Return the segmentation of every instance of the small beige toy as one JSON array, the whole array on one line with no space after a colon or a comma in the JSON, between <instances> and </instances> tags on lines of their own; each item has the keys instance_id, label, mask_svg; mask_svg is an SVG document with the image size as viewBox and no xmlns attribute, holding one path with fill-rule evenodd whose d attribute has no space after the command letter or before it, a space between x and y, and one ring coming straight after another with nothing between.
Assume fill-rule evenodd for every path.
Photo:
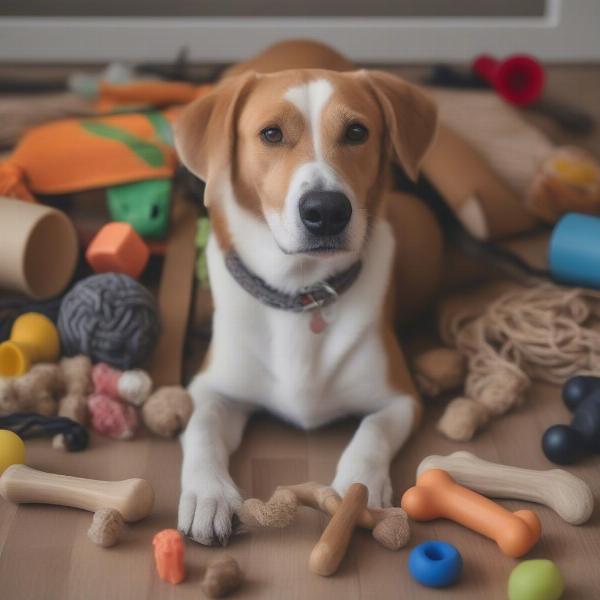
<instances>
[{"instance_id":1,"label":"small beige toy","mask_svg":"<svg viewBox=\"0 0 600 600\"><path fill-rule=\"evenodd\" d=\"M584 481L561 469L554 469L543 471L519 468L485 461L466 451L459 451L447 456L432 455L425 458L417 467L417 476L430 469L443 469L453 477L457 483L490 497L524 500L543 504L555 511L563 520L574 525L584 524L589 519L594 509L594 499L590 488Z\"/></svg>"}]
</instances>

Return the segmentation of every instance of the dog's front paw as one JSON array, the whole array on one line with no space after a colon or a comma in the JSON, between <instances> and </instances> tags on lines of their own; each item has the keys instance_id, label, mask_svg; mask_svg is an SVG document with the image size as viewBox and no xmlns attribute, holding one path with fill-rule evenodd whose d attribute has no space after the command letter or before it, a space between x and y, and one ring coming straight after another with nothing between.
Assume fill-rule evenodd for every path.
<instances>
[{"instance_id":1,"label":"dog's front paw","mask_svg":"<svg viewBox=\"0 0 600 600\"><path fill-rule=\"evenodd\" d=\"M365 485L368 489L369 494L368 499L368 507L373 508L391 507L392 503L392 487L390 478L387 470L375 468L369 468L368 465L361 466L357 464L350 468L344 470L339 468L335 478L331 485L341 497L345 496L350 485L357 482Z\"/></svg>"},{"instance_id":2,"label":"dog's front paw","mask_svg":"<svg viewBox=\"0 0 600 600\"><path fill-rule=\"evenodd\" d=\"M198 543L205 545L226 544L232 532L232 517L243 501L237 489L229 477L221 477L213 475L209 478L200 478L191 485L184 485L182 491L179 504L178 521L178 529Z\"/></svg>"}]
</instances>

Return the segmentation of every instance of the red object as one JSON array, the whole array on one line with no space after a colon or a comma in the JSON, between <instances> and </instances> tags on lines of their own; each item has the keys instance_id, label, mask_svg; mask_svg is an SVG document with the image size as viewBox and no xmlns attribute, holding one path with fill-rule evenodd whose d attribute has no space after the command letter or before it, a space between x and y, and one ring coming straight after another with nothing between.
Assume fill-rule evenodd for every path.
<instances>
[{"instance_id":1,"label":"red object","mask_svg":"<svg viewBox=\"0 0 600 600\"><path fill-rule=\"evenodd\" d=\"M97 234L89 245L86 252L86 259L94 271L98 273L111 272L122 273L136 279L140 276L148 261L150 252L148 247L140 236L129 224L121 222L112 222L105 225Z\"/></svg>"},{"instance_id":2,"label":"red object","mask_svg":"<svg viewBox=\"0 0 600 600\"><path fill-rule=\"evenodd\" d=\"M514 55L500 61L489 55L484 54L476 58L471 66L474 73L492 85L499 94L510 103L521 106L526 106L538 100L542 93L545 81L545 74L542 66L536 59L527 55Z\"/></svg>"}]
</instances>

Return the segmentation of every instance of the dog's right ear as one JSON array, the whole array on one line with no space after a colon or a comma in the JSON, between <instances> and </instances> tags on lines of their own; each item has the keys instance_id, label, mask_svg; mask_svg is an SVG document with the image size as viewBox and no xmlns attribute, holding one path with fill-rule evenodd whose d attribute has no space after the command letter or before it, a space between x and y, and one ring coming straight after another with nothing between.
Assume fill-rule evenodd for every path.
<instances>
[{"instance_id":1,"label":"dog's right ear","mask_svg":"<svg viewBox=\"0 0 600 600\"><path fill-rule=\"evenodd\" d=\"M182 163L199 178L208 183L213 173L228 168L234 155L236 139L236 124L240 106L256 77L256 73L247 73L242 75L229 78L218 84L212 92L196 100L186 107L175 123L174 128L175 147ZM209 205L209 197L205 193L205 204Z\"/></svg>"}]
</instances>

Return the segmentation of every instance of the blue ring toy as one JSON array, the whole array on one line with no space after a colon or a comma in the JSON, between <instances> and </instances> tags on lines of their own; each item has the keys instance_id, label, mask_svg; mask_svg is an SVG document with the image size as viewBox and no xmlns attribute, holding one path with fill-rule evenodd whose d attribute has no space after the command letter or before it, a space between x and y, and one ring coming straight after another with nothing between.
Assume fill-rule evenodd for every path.
<instances>
[{"instance_id":1,"label":"blue ring toy","mask_svg":"<svg viewBox=\"0 0 600 600\"><path fill-rule=\"evenodd\" d=\"M455 547L447 542L432 540L418 545L411 551L408 561L409 571L413 578L423 585L430 587L444 587L453 584L458 578L461 572L463 563L461 555Z\"/></svg>"}]
</instances>

